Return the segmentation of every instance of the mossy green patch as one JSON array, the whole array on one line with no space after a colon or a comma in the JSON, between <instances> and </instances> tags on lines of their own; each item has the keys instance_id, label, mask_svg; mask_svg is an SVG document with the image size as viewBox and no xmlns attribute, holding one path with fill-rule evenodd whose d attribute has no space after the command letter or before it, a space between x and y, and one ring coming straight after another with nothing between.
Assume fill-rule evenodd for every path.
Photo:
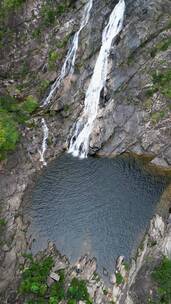
<instances>
[{"instance_id":1,"label":"mossy green patch","mask_svg":"<svg viewBox=\"0 0 171 304\"><path fill-rule=\"evenodd\" d=\"M57 5L55 1L48 1L42 6L41 11L41 26L45 26L49 27L49 26L54 24L58 17L64 14L67 10L69 6L69 2L66 0L65 0Z\"/></svg>"},{"instance_id":2,"label":"mossy green patch","mask_svg":"<svg viewBox=\"0 0 171 304\"><path fill-rule=\"evenodd\" d=\"M169 98L171 98L171 69L167 69L169 70L165 70L162 72L156 72L152 75L153 79L153 83L155 88L159 90L162 94Z\"/></svg>"},{"instance_id":3,"label":"mossy green patch","mask_svg":"<svg viewBox=\"0 0 171 304\"><path fill-rule=\"evenodd\" d=\"M146 96L149 97L153 96L155 94L153 93L159 92L165 96L167 98L171 99L171 69L167 69L159 72L160 71L155 71L152 75L152 79L153 83L152 87L147 90L146 91Z\"/></svg>"},{"instance_id":4,"label":"mossy green patch","mask_svg":"<svg viewBox=\"0 0 171 304\"><path fill-rule=\"evenodd\" d=\"M86 283L85 281L81 281L76 278L73 278L67 292L67 295L68 301L75 300L77 303L80 300L85 301L86 304L91 304L92 302L89 295L87 290Z\"/></svg>"},{"instance_id":5,"label":"mossy green patch","mask_svg":"<svg viewBox=\"0 0 171 304\"><path fill-rule=\"evenodd\" d=\"M4 10L8 10L15 9L21 6L25 1L26 0L2 0L2 3L1 4Z\"/></svg>"},{"instance_id":6,"label":"mossy green patch","mask_svg":"<svg viewBox=\"0 0 171 304\"><path fill-rule=\"evenodd\" d=\"M28 96L24 102L22 104L22 110L30 114L34 112L38 107L38 103L37 98L36 100L33 96L29 95L31 96Z\"/></svg>"},{"instance_id":7,"label":"mossy green patch","mask_svg":"<svg viewBox=\"0 0 171 304\"><path fill-rule=\"evenodd\" d=\"M152 274L152 277L154 281L155 281L157 285L158 297L159 297L158 302L154 302L160 304L167 304L171 303L171 260L165 257L164 257L161 262L159 266L156 267ZM150 303L155 303L153 302L152 302Z\"/></svg>"},{"instance_id":8,"label":"mossy green patch","mask_svg":"<svg viewBox=\"0 0 171 304\"><path fill-rule=\"evenodd\" d=\"M57 48L61 48L59 49L64 48L65 48L68 42L70 35L66 35L63 39L62 41L58 41L57 44Z\"/></svg>"},{"instance_id":9,"label":"mossy green patch","mask_svg":"<svg viewBox=\"0 0 171 304\"><path fill-rule=\"evenodd\" d=\"M19 135L18 126L16 122L14 120L12 116L12 115L1 109L0 110L0 160L4 159L6 157L6 153L9 151L10 151L14 150L19 139Z\"/></svg>"},{"instance_id":10,"label":"mossy green patch","mask_svg":"<svg viewBox=\"0 0 171 304\"><path fill-rule=\"evenodd\" d=\"M58 61L61 57L61 54L56 51L53 50L49 52L48 59L48 66L50 70L56 69L56 65L57 59Z\"/></svg>"},{"instance_id":11,"label":"mossy green patch","mask_svg":"<svg viewBox=\"0 0 171 304\"><path fill-rule=\"evenodd\" d=\"M148 98L144 103L143 106L147 111L151 111L153 104L153 103L152 99Z\"/></svg>"},{"instance_id":12,"label":"mossy green patch","mask_svg":"<svg viewBox=\"0 0 171 304\"><path fill-rule=\"evenodd\" d=\"M6 224L6 222L4 218L0 218L0 233L4 231Z\"/></svg>"},{"instance_id":13,"label":"mossy green patch","mask_svg":"<svg viewBox=\"0 0 171 304\"><path fill-rule=\"evenodd\" d=\"M151 51L151 57L152 57L154 58L158 52L166 51L171 45L171 37L167 38L162 41L155 46L157 47L154 47Z\"/></svg>"},{"instance_id":14,"label":"mossy green patch","mask_svg":"<svg viewBox=\"0 0 171 304\"><path fill-rule=\"evenodd\" d=\"M154 124L158 123L161 119L165 117L165 111L159 111L157 112L153 112L151 115L151 120L153 124Z\"/></svg>"},{"instance_id":15,"label":"mossy green patch","mask_svg":"<svg viewBox=\"0 0 171 304\"><path fill-rule=\"evenodd\" d=\"M38 106L38 102L31 96L29 96L22 102L18 102L16 99L9 96L1 96L0 99L0 159L4 159L9 151L11 151L15 149L16 145L20 138L20 133L19 128L20 124L24 124L30 117L31 114L36 110Z\"/></svg>"},{"instance_id":16,"label":"mossy green patch","mask_svg":"<svg viewBox=\"0 0 171 304\"><path fill-rule=\"evenodd\" d=\"M119 285L123 283L124 279L120 272L118 272L114 275L116 275L116 284Z\"/></svg>"},{"instance_id":17,"label":"mossy green patch","mask_svg":"<svg viewBox=\"0 0 171 304\"><path fill-rule=\"evenodd\" d=\"M43 96L48 88L50 84L50 81L45 79L43 80L41 80L38 85L38 92L40 96Z\"/></svg>"}]
</instances>

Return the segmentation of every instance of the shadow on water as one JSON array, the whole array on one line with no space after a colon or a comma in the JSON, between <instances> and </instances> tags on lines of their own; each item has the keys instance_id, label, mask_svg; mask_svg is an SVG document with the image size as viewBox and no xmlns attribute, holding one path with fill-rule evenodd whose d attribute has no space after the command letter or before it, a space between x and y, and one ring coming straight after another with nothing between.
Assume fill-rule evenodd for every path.
<instances>
[{"instance_id":1,"label":"shadow on water","mask_svg":"<svg viewBox=\"0 0 171 304\"><path fill-rule=\"evenodd\" d=\"M154 214L157 203L166 185L166 180L161 177L153 176L143 170L133 158L127 158L119 157L112 159L89 158L80 160L69 155L62 155L43 170L42 175L38 177L37 181L29 198L29 204L26 204L24 213L31 221L29 232L36 240L33 244L32 248L33 254L46 247L48 240L54 241L58 249L69 258L71 262L75 262L80 256L87 253L97 258L99 271L102 275L104 267L110 273L114 271L115 260L118 255L123 255L129 259L133 251L136 247L152 216Z\"/></svg>"}]
</instances>

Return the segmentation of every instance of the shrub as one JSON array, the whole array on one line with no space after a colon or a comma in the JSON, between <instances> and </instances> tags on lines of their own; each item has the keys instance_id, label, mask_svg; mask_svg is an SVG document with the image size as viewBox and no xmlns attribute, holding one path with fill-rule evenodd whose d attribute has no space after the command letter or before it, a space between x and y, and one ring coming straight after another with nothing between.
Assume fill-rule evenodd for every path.
<instances>
[{"instance_id":1,"label":"shrub","mask_svg":"<svg viewBox=\"0 0 171 304\"><path fill-rule=\"evenodd\" d=\"M46 26L48 26L54 23L56 14L54 10L54 9L47 5L45 5L42 7L41 14L43 20L43 24Z\"/></svg>"},{"instance_id":2,"label":"shrub","mask_svg":"<svg viewBox=\"0 0 171 304\"><path fill-rule=\"evenodd\" d=\"M50 84L50 81L48 80L44 80L40 81L40 83L38 89L40 96L43 96L46 91L48 88Z\"/></svg>"},{"instance_id":3,"label":"shrub","mask_svg":"<svg viewBox=\"0 0 171 304\"><path fill-rule=\"evenodd\" d=\"M23 103L22 106L22 110L30 114L34 112L38 107L38 103L36 99L32 96L30 94L30 97L29 95Z\"/></svg>"},{"instance_id":4,"label":"shrub","mask_svg":"<svg viewBox=\"0 0 171 304\"><path fill-rule=\"evenodd\" d=\"M72 299L68 300L67 304L77 304L77 301L75 299Z\"/></svg>"},{"instance_id":5,"label":"shrub","mask_svg":"<svg viewBox=\"0 0 171 304\"><path fill-rule=\"evenodd\" d=\"M2 230L3 232L6 225L6 221L4 220L6 219L0 218L0 233L2 233Z\"/></svg>"},{"instance_id":6,"label":"shrub","mask_svg":"<svg viewBox=\"0 0 171 304\"><path fill-rule=\"evenodd\" d=\"M157 71L152 75L153 85L151 88L146 91L146 96L151 96L156 92L160 91L166 98L170 98L171 100L171 69L160 72Z\"/></svg>"},{"instance_id":7,"label":"shrub","mask_svg":"<svg viewBox=\"0 0 171 304\"><path fill-rule=\"evenodd\" d=\"M66 35L62 41L58 41L57 43L57 47L59 48L63 48L66 47L67 44L69 39L70 35Z\"/></svg>"},{"instance_id":8,"label":"shrub","mask_svg":"<svg viewBox=\"0 0 171 304\"><path fill-rule=\"evenodd\" d=\"M0 227L4 227L6 225L6 221L2 218L0 218Z\"/></svg>"},{"instance_id":9,"label":"shrub","mask_svg":"<svg viewBox=\"0 0 171 304\"><path fill-rule=\"evenodd\" d=\"M41 30L38 26L38 28L35 28L32 33L32 37L35 38L39 38L41 34Z\"/></svg>"},{"instance_id":10,"label":"shrub","mask_svg":"<svg viewBox=\"0 0 171 304\"><path fill-rule=\"evenodd\" d=\"M65 13L68 8L70 5L67 0L66 0L56 6L56 3L51 2L49 3L44 4L41 9L42 25L43 26L47 26L47 27L53 24L57 18L58 17Z\"/></svg>"},{"instance_id":11,"label":"shrub","mask_svg":"<svg viewBox=\"0 0 171 304\"><path fill-rule=\"evenodd\" d=\"M60 55L55 51L50 51L48 57L48 65L50 69L51 69L55 68L55 64L56 62L60 57Z\"/></svg>"},{"instance_id":12,"label":"shrub","mask_svg":"<svg viewBox=\"0 0 171 304\"><path fill-rule=\"evenodd\" d=\"M44 296L47 290L47 287L46 280L50 270L52 268L53 262L52 257L48 257L43 259L43 260L39 262L32 260L31 259L30 267L24 270L23 274L22 275L22 279L19 290L21 294L27 294L31 293L32 294L36 294L40 296Z\"/></svg>"},{"instance_id":13,"label":"shrub","mask_svg":"<svg viewBox=\"0 0 171 304\"><path fill-rule=\"evenodd\" d=\"M85 281L81 281L76 278L73 278L67 292L67 297L70 301L73 300L77 301L81 300L86 302L86 304L89 304L93 302L90 299L87 289Z\"/></svg>"},{"instance_id":14,"label":"shrub","mask_svg":"<svg viewBox=\"0 0 171 304\"><path fill-rule=\"evenodd\" d=\"M159 303L163 303L167 304L171 303L171 260L167 259L169 258L164 257L159 266L157 266L152 274L152 277L157 284L158 288Z\"/></svg>"},{"instance_id":15,"label":"shrub","mask_svg":"<svg viewBox=\"0 0 171 304\"><path fill-rule=\"evenodd\" d=\"M120 272L116 273L116 281L117 285L118 285L122 284L124 280Z\"/></svg>"},{"instance_id":16,"label":"shrub","mask_svg":"<svg viewBox=\"0 0 171 304\"><path fill-rule=\"evenodd\" d=\"M6 157L6 153L11 150L14 150L19 139L19 134L18 127L17 123L13 120L12 116L5 111L1 109L0 110L0 160L4 159Z\"/></svg>"},{"instance_id":17,"label":"shrub","mask_svg":"<svg viewBox=\"0 0 171 304\"><path fill-rule=\"evenodd\" d=\"M3 8L6 10L15 9L21 6L25 1L26 0L3 0L2 3Z\"/></svg>"},{"instance_id":18,"label":"shrub","mask_svg":"<svg viewBox=\"0 0 171 304\"><path fill-rule=\"evenodd\" d=\"M67 304L77 304L79 300L83 300L86 304L92 304L91 300L88 293L85 281L80 280L76 279L77 278L72 279L71 283L66 292L65 274L64 270L59 270L58 273L60 278L58 282L54 282L49 288L47 282L47 278L51 269L53 265L53 261L51 257L47 257L38 262L34 260L32 256L26 254L25 257L27 257L30 264L28 268L26 268L23 272L19 289L19 292L27 298L28 296L29 300L25 303L30 304L40 304L44 303L49 304L57 304L64 300L67 301Z\"/></svg>"},{"instance_id":19,"label":"shrub","mask_svg":"<svg viewBox=\"0 0 171 304\"><path fill-rule=\"evenodd\" d=\"M157 53L161 51L166 51L169 47L171 44L171 37L164 39L163 41L158 44L157 45L154 49L152 49L151 53L151 57L152 57L154 58Z\"/></svg>"},{"instance_id":20,"label":"shrub","mask_svg":"<svg viewBox=\"0 0 171 304\"><path fill-rule=\"evenodd\" d=\"M31 114L37 109L38 105L38 101L31 96L29 96L22 102L18 103L16 99L9 96L1 96L0 99L0 160L4 159L9 151L11 151L15 149L16 145L20 138L19 125L24 123L30 118L30 114Z\"/></svg>"},{"instance_id":21,"label":"shrub","mask_svg":"<svg viewBox=\"0 0 171 304\"><path fill-rule=\"evenodd\" d=\"M154 124L158 123L161 119L165 117L165 112L163 111L158 111L160 112L155 112L151 114L151 119Z\"/></svg>"}]
</instances>

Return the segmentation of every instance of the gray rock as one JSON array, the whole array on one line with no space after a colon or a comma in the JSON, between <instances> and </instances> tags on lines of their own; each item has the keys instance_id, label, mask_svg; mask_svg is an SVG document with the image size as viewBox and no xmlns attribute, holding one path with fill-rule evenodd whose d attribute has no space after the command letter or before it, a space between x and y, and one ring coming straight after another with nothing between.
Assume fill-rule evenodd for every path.
<instances>
[{"instance_id":1,"label":"gray rock","mask_svg":"<svg viewBox=\"0 0 171 304\"><path fill-rule=\"evenodd\" d=\"M55 281L59 281L60 277L59 275L53 272L50 272L49 277Z\"/></svg>"}]
</instances>

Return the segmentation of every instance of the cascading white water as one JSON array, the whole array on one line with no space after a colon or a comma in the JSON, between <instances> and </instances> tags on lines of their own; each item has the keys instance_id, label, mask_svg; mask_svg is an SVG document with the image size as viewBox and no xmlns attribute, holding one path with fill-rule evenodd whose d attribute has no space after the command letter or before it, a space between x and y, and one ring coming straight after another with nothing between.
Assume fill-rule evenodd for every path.
<instances>
[{"instance_id":1,"label":"cascading white water","mask_svg":"<svg viewBox=\"0 0 171 304\"><path fill-rule=\"evenodd\" d=\"M118 34L121 31L123 23L125 8L125 0L120 0L118 4L115 7L110 16L109 21L103 31L102 38L102 43L98 57L95 65L94 70L86 95L84 103L84 108L83 113L76 124L74 133L71 139L69 148L68 152L73 154L74 156L78 156L81 158L87 157L89 149L89 140L93 127L93 123L97 115L98 109L99 100L101 91L105 85L107 75L108 59L112 42L113 40Z\"/></svg>"},{"instance_id":2,"label":"cascading white water","mask_svg":"<svg viewBox=\"0 0 171 304\"><path fill-rule=\"evenodd\" d=\"M44 118L43 117L41 121L42 123L43 135L43 139L42 144L41 151L39 151L40 155L40 163L41 161L43 165L46 166L47 164L44 158L45 153L47 148L47 141L49 133L48 128L46 124L46 122Z\"/></svg>"},{"instance_id":3,"label":"cascading white water","mask_svg":"<svg viewBox=\"0 0 171 304\"><path fill-rule=\"evenodd\" d=\"M79 29L75 34L71 45L69 49L64 63L62 67L61 72L59 76L53 84L50 90L49 94L46 98L43 103L43 106L45 106L49 104L54 94L59 87L62 81L66 76L70 74L72 75L74 72L74 68L78 46L79 37L80 33L82 30L87 24L89 20L91 8L92 8L93 0L88 0L88 2L85 6L83 16L81 20L81 24Z\"/></svg>"}]
</instances>

